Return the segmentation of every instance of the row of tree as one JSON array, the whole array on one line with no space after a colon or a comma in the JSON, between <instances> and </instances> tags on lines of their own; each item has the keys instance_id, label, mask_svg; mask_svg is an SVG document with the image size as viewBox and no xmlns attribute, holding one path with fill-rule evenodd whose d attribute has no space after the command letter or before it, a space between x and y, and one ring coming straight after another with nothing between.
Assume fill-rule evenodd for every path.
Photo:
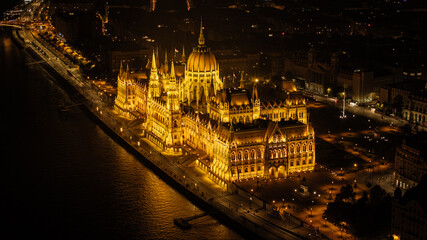
<instances>
[{"instance_id":1,"label":"row of tree","mask_svg":"<svg viewBox=\"0 0 427 240\"><path fill-rule=\"evenodd\" d=\"M381 234L390 229L391 217L391 207L392 197L388 194L380 186L376 185L371 188L369 192L364 191L362 197L356 200L354 190L352 185L348 184L341 187L340 191L336 196L334 202L329 203L327 209L324 213L323 217L336 225L340 225L350 231L355 235L359 237L364 237Z\"/></svg>"}]
</instances>

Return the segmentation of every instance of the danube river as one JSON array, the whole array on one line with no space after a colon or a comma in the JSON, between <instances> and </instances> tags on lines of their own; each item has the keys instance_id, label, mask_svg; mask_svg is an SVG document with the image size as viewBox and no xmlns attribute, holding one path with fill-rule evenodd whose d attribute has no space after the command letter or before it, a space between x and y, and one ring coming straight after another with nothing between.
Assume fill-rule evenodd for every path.
<instances>
[{"instance_id":1,"label":"danube river","mask_svg":"<svg viewBox=\"0 0 427 240\"><path fill-rule=\"evenodd\" d=\"M21 49L14 43L10 30L0 29L0 74L1 90L0 95L1 177L0 201L2 219L8 222L1 225L0 236L8 236L3 239L23 239L28 237L39 239L242 239L240 235L209 216L197 220L190 230L181 230L172 223L174 218L191 216L202 211L160 179L150 170L109 137L77 107L65 112L58 111L58 104L72 104L67 95L50 76Z\"/></svg>"}]
</instances>

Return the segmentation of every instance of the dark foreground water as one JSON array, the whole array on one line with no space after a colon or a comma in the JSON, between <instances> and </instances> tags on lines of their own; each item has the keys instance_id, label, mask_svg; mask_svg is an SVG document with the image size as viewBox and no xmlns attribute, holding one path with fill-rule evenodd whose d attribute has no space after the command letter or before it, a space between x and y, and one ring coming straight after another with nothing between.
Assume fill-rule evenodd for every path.
<instances>
[{"instance_id":1,"label":"dark foreground water","mask_svg":"<svg viewBox=\"0 0 427 240\"><path fill-rule=\"evenodd\" d=\"M0 239L168 239L241 239L239 235L209 216L199 219L192 229L183 231L173 224L173 218L190 216L201 211L179 193L169 186L106 135L95 123L90 120L77 108L64 112L58 111L58 103L71 103L66 94L57 84L40 66L28 64L32 59L13 43L10 30L0 29L0 163L1 186L0 193L1 212Z\"/></svg>"}]
</instances>

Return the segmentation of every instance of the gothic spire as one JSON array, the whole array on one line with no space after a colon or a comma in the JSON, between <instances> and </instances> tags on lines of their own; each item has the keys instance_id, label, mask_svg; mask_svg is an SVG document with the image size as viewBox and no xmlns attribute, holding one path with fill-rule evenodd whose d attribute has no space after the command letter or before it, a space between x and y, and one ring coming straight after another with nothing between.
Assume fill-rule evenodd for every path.
<instances>
[{"instance_id":1,"label":"gothic spire","mask_svg":"<svg viewBox=\"0 0 427 240\"><path fill-rule=\"evenodd\" d=\"M120 64L119 77L121 78L123 74L123 61L121 61Z\"/></svg>"},{"instance_id":2,"label":"gothic spire","mask_svg":"<svg viewBox=\"0 0 427 240\"><path fill-rule=\"evenodd\" d=\"M244 88L244 78L243 77L244 73L242 70L241 72L240 84L239 88Z\"/></svg>"},{"instance_id":3,"label":"gothic spire","mask_svg":"<svg viewBox=\"0 0 427 240\"><path fill-rule=\"evenodd\" d=\"M127 80L129 80L130 70L129 69L129 65L127 62L126 67L126 72L125 70L124 74L125 77L123 77Z\"/></svg>"},{"instance_id":4,"label":"gothic spire","mask_svg":"<svg viewBox=\"0 0 427 240\"><path fill-rule=\"evenodd\" d=\"M172 59L171 64L171 71L170 76L171 82L172 80L175 81L176 79L174 66L174 62Z\"/></svg>"},{"instance_id":5,"label":"gothic spire","mask_svg":"<svg viewBox=\"0 0 427 240\"><path fill-rule=\"evenodd\" d=\"M199 45L201 46L205 44L205 39L203 33L203 25L202 18L201 18L200 33L198 41Z\"/></svg>"},{"instance_id":6,"label":"gothic spire","mask_svg":"<svg viewBox=\"0 0 427 240\"><path fill-rule=\"evenodd\" d=\"M214 97L215 91L213 81L215 80L211 79L210 89L208 90L210 90L209 95L209 97Z\"/></svg>"},{"instance_id":7,"label":"gothic spire","mask_svg":"<svg viewBox=\"0 0 427 240\"><path fill-rule=\"evenodd\" d=\"M252 97L253 100L259 99L258 98L257 84L257 80L255 80L255 82L253 86Z\"/></svg>"},{"instance_id":8,"label":"gothic spire","mask_svg":"<svg viewBox=\"0 0 427 240\"><path fill-rule=\"evenodd\" d=\"M152 72L154 70L156 70L156 62L155 53L153 49L152 61L151 68Z\"/></svg>"},{"instance_id":9,"label":"gothic spire","mask_svg":"<svg viewBox=\"0 0 427 240\"><path fill-rule=\"evenodd\" d=\"M185 51L184 45L183 44L182 53L182 62L186 62Z\"/></svg>"},{"instance_id":10,"label":"gothic spire","mask_svg":"<svg viewBox=\"0 0 427 240\"><path fill-rule=\"evenodd\" d=\"M168 60L167 53L167 49L165 49L165 53L164 66L164 74L168 74L169 69Z\"/></svg>"}]
</instances>

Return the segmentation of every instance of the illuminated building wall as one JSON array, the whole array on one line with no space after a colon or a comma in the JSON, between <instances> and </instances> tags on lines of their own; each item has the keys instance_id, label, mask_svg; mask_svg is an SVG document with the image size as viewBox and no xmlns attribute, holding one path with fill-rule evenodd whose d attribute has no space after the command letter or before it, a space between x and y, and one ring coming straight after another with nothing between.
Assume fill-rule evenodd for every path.
<instances>
[{"instance_id":1,"label":"illuminated building wall","mask_svg":"<svg viewBox=\"0 0 427 240\"><path fill-rule=\"evenodd\" d=\"M250 91L245 88L242 77L240 87L223 89L223 84L218 76L219 68L213 55L205 45L202 27L198 46L188 58L183 77L176 77L174 62L169 65L166 58L165 63L157 69L156 53L152 55L150 77L147 83L134 80L128 70L124 71L122 66L118 78L118 90L114 108L122 114L131 118L144 120L142 125L144 136L167 153L179 153L184 145L201 151L196 162L202 168L207 171L212 179L224 185L230 182L250 178L273 178L286 177L290 172L313 171L315 163L314 130L308 118L305 100L292 83L284 83L281 89L259 89L256 82Z\"/></svg>"}]
</instances>

